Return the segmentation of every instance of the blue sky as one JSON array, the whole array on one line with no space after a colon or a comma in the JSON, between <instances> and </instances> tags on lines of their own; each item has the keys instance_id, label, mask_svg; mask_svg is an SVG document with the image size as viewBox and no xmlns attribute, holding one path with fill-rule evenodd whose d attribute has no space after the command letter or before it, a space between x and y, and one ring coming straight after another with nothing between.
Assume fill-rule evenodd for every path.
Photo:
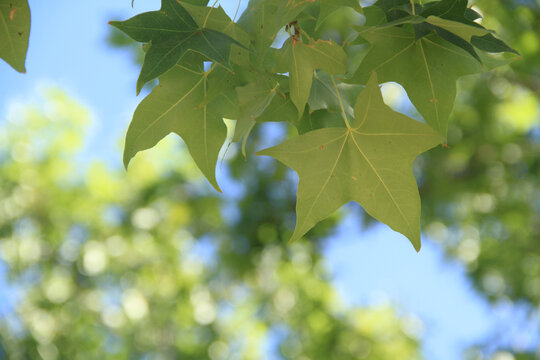
<instances>
[{"instance_id":1,"label":"blue sky","mask_svg":"<svg viewBox=\"0 0 540 360\"><path fill-rule=\"evenodd\" d=\"M353 305L373 305L387 302L395 306L402 315L417 318L422 321L425 358L429 360L450 360L460 358L461 350L476 342L487 341L497 328L506 334L502 342L508 345L535 332L533 328L524 328L518 320L524 310L501 305L493 309L473 290L462 266L454 260L446 259L439 246L425 239L422 251L417 253L404 237L393 232L381 224L363 232L351 215L340 228L337 236L329 241L325 251L329 267L335 276L335 283L346 303ZM12 102L25 102L34 97L40 88L54 86L62 89L91 110L95 125L91 130L89 158L102 160L113 166L121 167L120 142L136 106L143 96L135 97L135 84L139 69L133 62L129 53L111 48L106 42L109 20L121 20L141 12L159 8L159 0L136 0L134 10L130 0L54 1L30 0L32 12L32 28L27 63L27 75L18 74L0 60L0 124ZM234 14L237 1L222 0L221 4L229 14ZM0 284L5 280L5 272L0 263ZM6 297L0 285L0 299ZM0 315L5 305L3 300L0 304ZM248 0L242 0L244 8ZM535 342L531 337L529 345Z\"/></svg>"}]
</instances>

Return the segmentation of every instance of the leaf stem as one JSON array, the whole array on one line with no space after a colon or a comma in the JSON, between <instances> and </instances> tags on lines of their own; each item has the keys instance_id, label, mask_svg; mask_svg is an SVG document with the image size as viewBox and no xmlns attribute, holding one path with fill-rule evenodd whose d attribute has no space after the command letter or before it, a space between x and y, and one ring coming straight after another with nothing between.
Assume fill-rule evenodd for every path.
<instances>
[{"instance_id":1,"label":"leaf stem","mask_svg":"<svg viewBox=\"0 0 540 360\"><path fill-rule=\"evenodd\" d=\"M342 114L343 119L346 125L349 130L351 129L351 127L348 121L347 117L341 97L335 81L333 75L330 75L330 78L334 87L340 106Z\"/></svg>"},{"instance_id":2,"label":"leaf stem","mask_svg":"<svg viewBox=\"0 0 540 360\"><path fill-rule=\"evenodd\" d=\"M415 13L415 5L414 0L410 0L411 5L412 9L412 14L413 16L417 15Z\"/></svg>"}]
</instances>

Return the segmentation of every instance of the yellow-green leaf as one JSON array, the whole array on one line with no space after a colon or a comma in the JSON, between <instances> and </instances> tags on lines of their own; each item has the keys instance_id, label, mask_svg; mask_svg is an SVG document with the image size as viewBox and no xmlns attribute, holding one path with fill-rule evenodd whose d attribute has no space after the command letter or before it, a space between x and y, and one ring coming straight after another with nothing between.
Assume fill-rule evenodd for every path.
<instances>
[{"instance_id":1,"label":"yellow-green leaf","mask_svg":"<svg viewBox=\"0 0 540 360\"><path fill-rule=\"evenodd\" d=\"M237 105L234 91L230 90L222 92L207 103L205 100L212 82L209 75L189 70L179 65L177 65L160 78L160 84L156 86L150 95L144 99L137 108L127 133L124 152L124 163L126 167L135 154L140 151L151 148L171 132L178 134L185 142L195 162L210 183L220 192L215 176L215 169L219 152L226 138L227 132L223 117L233 118L237 117ZM221 79L214 80L219 84Z\"/></svg>"},{"instance_id":2,"label":"yellow-green leaf","mask_svg":"<svg viewBox=\"0 0 540 360\"><path fill-rule=\"evenodd\" d=\"M291 139L275 147L258 152L258 155L267 155L275 158L296 171L300 178L297 195L297 224L291 240L297 240L319 222L350 201L357 201L370 215L406 236L418 251L420 247L420 200L416 183L412 170L412 162L416 156L442 142L442 137L430 127L392 110L383 102L376 75L372 75L366 87L358 97L354 111L355 115L350 126L318 129Z\"/></svg>"},{"instance_id":3,"label":"yellow-green leaf","mask_svg":"<svg viewBox=\"0 0 540 360\"><path fill-rule=\"evenodd\" d=\"M373 27L365 30L360 35L373 45L352 78L351 82L365 83L371 71L377 71L381 82L395 81L403 86L412 102L428 123L445 137L447 132L449 115L452 110L456 94L456 82L458 78L465 75L483 71L481 64L462 49L442 39L435 34L431 34L416 41L414 33L402 28L377 28Z\"/></svg>"}]
</instances>

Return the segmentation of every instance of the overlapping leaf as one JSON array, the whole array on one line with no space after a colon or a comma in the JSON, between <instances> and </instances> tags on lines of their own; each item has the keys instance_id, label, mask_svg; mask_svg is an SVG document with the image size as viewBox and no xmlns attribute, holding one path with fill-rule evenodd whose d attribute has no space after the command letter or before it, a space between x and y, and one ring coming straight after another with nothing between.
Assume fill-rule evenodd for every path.
<instances>
[{"instance_id":1,"label":"overlapping leaf","mask_svg":"<svg viewBox=\"0 0 540 360\"><path fill-rule=\"evenodd\" d=\"M279 85L277 82L269 79L258 79L260 80L244 86L236 88L239 101L239 112L233 141L240 141L243 137L247 135L255 123L255 119L261 115L271 103L278 89Z\"/></svg>"},{"instance_id":2,"label":"overlapping leaf","mask_svg":"<svg viewBox=\"0 0 540 360\"><path fill-rule=\"evenodd\" d=\"M272 156L298 172L300 179L297 196L297 224L291 240L298 240L318 222L324 219L349 201L355 201L361 204L370 215L406 236L418 251L420 247L420 201L417 186L412 170L412 162L416 156L440 143L443 139L431 128L392 110L384 103L374 74L359 96L355 106L355 117L350 127L325 128L309 132L289 140L275 147L261 151L257 154Z\"/></svg>"},{"instance_id":3,"label":"overlapping leaf","mask_svg":"<svg viewBox=\"0 0 540 360\"><path fill-rule=\"evenodd\" d=\"M518 52L507 45L501 40L496 38L493 33L474 21L481 17L477 12L467 7L467 0L445 0L430 2L424 5L416 4L414 13L409 0L379 0L372 6L381 9L385 12L388 22L393 26L406 23L414 24L415 34L418 39L434 31L442 38L463 49L479 61L482 61L472 46L487 52L512 52L518 54ZM425 21L417 21L422 18Z\"/></svg>"},{"instance_id":4,"label":"overlapping leaf","mask_svg":"<svg viewBox=\"0 0 540 360\"><path fill-rule=\"evenodd\" d=\"M305 44L294 39L289 39L283 46L280 52L280 61L289 72L290 80L290 94L292 101L297 108L300 116L303 114L305 106L308 100L313 78L314 71L318 69L322 70L330 74L344 74L347 70L347 55L339 45L332 41L318 41Z\"/></svg>"},{"instance_id":5,"label":"overlapping leaf","mask_svg":"<svg viewBox=\"0 0 540 360\"><path fill-rule=\"evenodd\" d=\"M197 165L211 184L218 190L220 190L214 174L219 152L225 140L227 132L222 117L237 118L237 101L232 85L225 91L220 91L212 97L211 101L205 101L213 86L223 87L227 76L226 70L216 69L209 74L201 72L197 72L176 64L170 71L160 77L160 84L141 102L136 111L127 133L124 154L124 163L126 167L136 153L152 147L172 131L182 137Z\"/></svg>"},{"instance_id":6,"label":"overlapping leaf","mask_svg":"<svg viewBox=\"0 0 540 360\"><path fill-rule=\"evenodd\" d=\"M342 104L347 115L353 115L353 106L362 87L360 85L348 84L340 82L337 82L336 86L338 89L340 96L337 96L331 76L319 71L314 77L308 101L309 107L311 111L325 109L334 112L340 112Z\"/></svg>"},{"instance_id":7,"label":"overlapping leaf","mask_svg":"<svg viewBox=\"0 0 540 360\"><path fill-rule=\"evenodd\" d=\"M215 8L203 6L195 6L195 5L183 2L182 5L193 18L196 23L201 29L204 28L221 32L233 39L245 47L249 46L252 37L240 26L233 21L225 12L221 6L215 7Z\"/></svg>"},{"instance_id":8,"label":"overlapping leaf","mask_svg":"<svg viewBox=\"0 0 540 360\"><path fill-rule=\"evenodd\" d=\"M365 83L370 72L376 70L381 82L395 81L403 86L412 102L430 125L446 137L449 116L453 106L456 94L456 80L461 76L482 71L480 63L473 58L462 49L453 45L434 34L429 35L416 41L414 34L406 29L396 27L379 29L374 27L365 30L360 35L373 45L353 77L353 82Z\"/></svg>"},{"instance_id":9,"label":"overlapping leaf","mask_svg":"<svg viewBox=\"0 0 540 360\"><path fill-rule=\"evenodd\" d=\"M317 20L316 28L318 28L329 16L340 8L345 7L350 7L358 12L362 12L362 8L358 0L320 0L320 11Z\"/></svg>"},{"instance_id":10,"label":"overlapping leaf","mask_svg":"<svg viewBox=\"0 0 540 360\"><path fill-rule=\"evenodd\" d=\"M285 94L288 90L287 86L286 76L278 77L280 81L270 78L260 78L256 81L240 87L236 88L239 101L239 108L237 121L234 135L232 141L237 142L243 139L242 152L246 157L245 148L245 143L250 132L257 122L289 122L296 125L298 118L297 111L290 98Z\"/></svg>"},{"instance_id":11,"label":"overlapping leaf","mask_svg":"<svg viewBox=\"0 0 540 360\"><path fill-rule=\"evenodd\" d=\"M161 10L144 13L122 22L114 21L110 23L138 42L151 43L147 51L137 84L137 93L139 93L145 83L163 74L172 67L189 51L195 51L224 66L229 68L229 57L232 44L239 43L229 36L221 32L207 27L208 14L202 24L198 24L193 17L179 1L173 0L162 0ZM218 27L222 20L214 18L211 23L213 27ZM238 34L235 29L233 33Z\"/></svg>"},{"instance_id":12,"label":"overlapping leaf","mask_svg":"<svg viewBox=\"0 0 540 360\"><path fill-rule=\"evenodd\" d=\"M25 65L26 55L28 47L28 42L30 30L30 10L27 0L2 0L0 3L0 57L4 60L17 71L22 73L26 73Z\"/></svg>"},{"instance_id":13,"label":"overlapping leaf","mask_svg":"<svg viewBox=\"0 0 540 360\"><path fill-rule=\"evenodd\" d=\"M278 9L282 0L250 0L246 9L237 23L249 32L249 33L254 35L253 43L255 51L260 59L264 58L266 52L275 39L277 32L284 24L279 23L277 19Z\"/></svg>"}]
</instances>

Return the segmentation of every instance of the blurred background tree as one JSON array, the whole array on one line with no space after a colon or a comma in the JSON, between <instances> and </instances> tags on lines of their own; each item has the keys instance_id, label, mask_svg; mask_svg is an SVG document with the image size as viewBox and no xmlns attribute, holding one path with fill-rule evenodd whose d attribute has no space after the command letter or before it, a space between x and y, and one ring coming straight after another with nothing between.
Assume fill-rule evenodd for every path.
<instances>
[{"instance_id":1,"label":"blurred background tree","mask_svg":"<svg viewBox=\"0 0 540 360\"><path fill-rule=\"evenodd\" d=\"M0 319L0 358L87 359L100 358L185 359L259 359L267 357L290 359L420 359L419 342L407 331L407 319L396 316L392 308L348 309L339 303L321 254L321 247L338 223L339 214L316 227L303 243L285 244L294 222L294 180L280 164L258 158L245 161L238 156L222 167L230 176L232 194L216 197L202 181L183 147L178 149L177 141L165 141L158 150L139 155L127 174L95 163L81 173L84 156L79 155L90 114L60 91L51 91L42 105L27 107L11 114L9 123L1 130L0 153L0 254L7 265L16 311ZM522 59L494 72L462 79L449 133L449 149L437 148L416 161L423 206L423 228L427 237L439 243L450 258L462 261L476 289L495 305L524 306L532 319L538 319L540 292L540 5L535 0L476 0L474 5L485 17L484 25L495 30L522 54ZM497 338L507 329L494 329L493 337L464 354L467 359L538 359L540 350L499 348ZM319 31L336 28L330 36L347 39L350 32L342 18L353 16L348 10L336 12ZM259 132L248 145L258 149L266 134ZM111 32L114 44L134 45ZM398 110L415 113L401 98ZM140 62L140 49L133 52Z\"/></svg>"},{"instance_id":2,"label":"blurred background tree","mask_svg":"<svg viewBox=\"0 0 540 360\"><path fill-rule=\"evenodd\" d=\"M489 1L477 0L478 7L485 15L485 25L495 30L516 46L523 57L506 68L462 81L449 133L449 149L436 149L424 156L421 194L423 205L423 220L425 233L444 247L449 256L458 258L466 267L476 289L495 305L507 304L524 307L532 319L537 319L540 301L540 66L540 3L533 1ZM497 335L469 353L471 358L483 359L481 348L494 348ZM540 353L516 354L517 359L537 359Z\"/></svg>"},{"instance_id":3,"label":"blurred background tree","mask_svg":"<svg viewBox=\"0 0 540 360\"><path fill-rule=\"evenodd\" d=\"M84 161L78 153L84 142L85 126L89 121L88 113L61 91L53 90L46 95L43 106L28 105L11 114L2 132L4 138L0 150L0 252L9 269L8 274L15 296L15 311L0 320L0 358L15 359L41 358L46 359L261 359L273 354L285 359L335 359L358 358L383 359L418 359L418 342L403 330L404 322L390 308L348 309L342 306L330 283L317 246L333 225L331 221L317 228L310 242L285 243L290 229L285 225L294 212L292 188L283 192L284 169L269 165L254 172L255 162L242 163L238 174L246 183L238 199L228 201L208 191L184 148L179 148L170 141L161 144L159 150L140 157L127 174L122 170L110 170L100 164L92 164L87 171L81 171Z\"/></svg>"}]
</instances>

